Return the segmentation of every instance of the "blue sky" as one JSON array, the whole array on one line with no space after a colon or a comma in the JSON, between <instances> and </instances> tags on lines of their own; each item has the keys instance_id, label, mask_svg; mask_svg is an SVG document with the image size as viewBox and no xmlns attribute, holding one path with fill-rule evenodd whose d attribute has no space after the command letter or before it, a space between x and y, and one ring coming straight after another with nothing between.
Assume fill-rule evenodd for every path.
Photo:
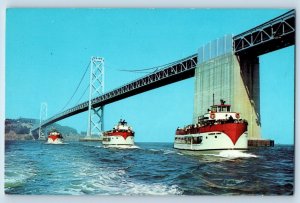
<instances>
[{"instance_id":1,"label":"blue sky","mask_svg":"<svg viewBox=\"0 0 300 203\"><path fill-rule=\"evenodd\" d=\"M284 9L8 9L7 13L6 42L6 118L16 118L21 117L38 118L41 102L48 102L48 115L52 116L60 111L72 95L92 56L100 56L105 58L105 90L108 91L144 75L140 73L123 72L118 69L139 69L152 67L168 63L196 53L198 48L210 41L227 34L238 34L286 12ZM186 80L119 101L105 106L105 130L110 129L121 117L127 120L132 125L136 132L136 141L173 142L175 128L192 122L193 110L194 78ZM294 46L260 56L262 137L275 139L275 143L292 144L294 140ZM61 124L73 127L80 131L86 131L87 125L87 113L83 113L59 122ZM87 75L82 85L68 107L75 105L88 83ZM88 98L86 93L84 99Z\"/></svg>"}]
</instances>

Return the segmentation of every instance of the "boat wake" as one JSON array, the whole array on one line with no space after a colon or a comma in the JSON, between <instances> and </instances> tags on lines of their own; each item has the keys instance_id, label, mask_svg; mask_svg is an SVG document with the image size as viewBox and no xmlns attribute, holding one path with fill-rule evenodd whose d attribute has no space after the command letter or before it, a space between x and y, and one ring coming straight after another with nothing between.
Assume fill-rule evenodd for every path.
<instances>
[{"instance_id":1,"label":"boat wake","mask_svg":"<svg viewBox=\"0 0 300 203\"><path fill-rule=\"evenodd\" d=\"M222 150L224 151L220 151L219 154L204 154L207 155L218 157L233 159L240 158L256 158L259 156L250 153L246 153L241 151L235 150Z\"/></svg>"},{"instance_id":2,"label":"boat wake","mask_svg":"<svg viewBox=\"0 0 300 203\"><path fill-rule=\"evenodd\" d=\"M179 153L177 151L166 149L149 149L149 151L156 153L161 153L165 155L170 154L174 154Z\"/></svg>"},{"instance_id":3,"label":"boat wake","mask_svg":"<svg viewBox=\"0 0 300 203\"><path fill-rule=\"evenodd\" d=\"M27 180L35 176L37 174L32 170L34 169L28 169L24 170L23 167L21 170L17 170L17 168L14 170L6 170L5 173L5 190L7 191L13 188L19 187L25 184L26 184ZM22 173L18 172L21 171L22 171Z\"/></svg>"},{"instance_id":4,"label":"boat wake","mask_svg":"<svg viewBox=\"0 0 300 203\"><path fill-rule=\"evenodd\" d=\"M129 146L125 145L109 145L105 146L104 144L103 148L109 148L124 149L139 149L141 148L135 145L127 145Z\"/></svg>"},{"instance_id":5,"label":"boat wake","mask_svg":"<svg viewBox=\"0 0 300 203\"><path fill-rule=\"evenodd\" d=\"M182 192L177 185L168 185L161 183L151 183L141 182L136 180L129 177L125 168L112 168L108 167L104 168L100 168L100 170L95 170L92 165L86 164L88 165L81 164L77 169L76 176L74 180L69 183L68 187L63 187L57 188L57 194L71 194L75 195L90 194L113 195L171 195L182 194ZM90 177L82 181L81 182L81 177Z\"/></svg>"}]
</instances>

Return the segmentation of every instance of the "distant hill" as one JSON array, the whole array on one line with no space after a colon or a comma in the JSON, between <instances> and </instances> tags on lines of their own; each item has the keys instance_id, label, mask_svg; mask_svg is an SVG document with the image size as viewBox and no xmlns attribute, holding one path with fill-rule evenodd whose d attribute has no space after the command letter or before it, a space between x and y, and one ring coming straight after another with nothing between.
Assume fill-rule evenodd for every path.
<instances>
[{"instance_id":1,"label":"distant hill","mask_svg":"<svg viewBox=\"0 0 300 203\"><path fill-rule=\"evenodd\" d=\"M34 125L39 123L39 119L22 118L18 118L20 119L6 119L5 122L5 139L8 140L30 140L34 138L30 135L30 128ZM55 123L50 125L47 128L48 131L52 130L53 128L59 131L63 136L65 140L70 141L75 141L79 140L80 137L82 137L77 131L76 129L66 126L62 126L58 124ZM34 132L33 133L34 137L38 137L37 132L38 134L38 130Z\"/></svg>"}]
</instances>

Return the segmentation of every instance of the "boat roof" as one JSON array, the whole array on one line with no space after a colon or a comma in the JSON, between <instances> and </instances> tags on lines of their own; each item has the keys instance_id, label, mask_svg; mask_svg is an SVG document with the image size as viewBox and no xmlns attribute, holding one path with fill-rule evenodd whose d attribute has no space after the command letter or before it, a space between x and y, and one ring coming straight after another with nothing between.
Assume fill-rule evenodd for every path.
<instances>
[{"instance_id":1,"label":"boat roof","mask_svg":"<svg viewBox=\"0 0 300 203\"><path fill-rule=\"evenodd\" d=\"M216 105L212 105L211 107L220 106L224 107L231 106L230 104L214 104Z\"/></svg>"}]
</instances>

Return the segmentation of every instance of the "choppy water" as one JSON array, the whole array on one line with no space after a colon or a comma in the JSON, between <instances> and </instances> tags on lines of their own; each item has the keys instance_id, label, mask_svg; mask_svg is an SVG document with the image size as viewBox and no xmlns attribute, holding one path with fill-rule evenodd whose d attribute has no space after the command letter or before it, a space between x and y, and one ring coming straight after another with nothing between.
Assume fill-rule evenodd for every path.
<instances>
[{"instance_id":1,"label":"choppy water","mask_svg":"<svg viewBox=\"0 0 300 203\"><path fill-rule=\"evenodd\" d=\"M238 152L226 151L214 153L209 152L199 153L181 151L174 149L171 143L136 143L141 148L133 149L117 149L103 148L100 143L73 142L63 145L48 145L38 141L5 141L5 194L36 194L109 195L239 195L243 194L258 195L293 195L294 183L294 147L281 145L270 148L251 149L245 152Z\"/></svg>"}]
</instances>

